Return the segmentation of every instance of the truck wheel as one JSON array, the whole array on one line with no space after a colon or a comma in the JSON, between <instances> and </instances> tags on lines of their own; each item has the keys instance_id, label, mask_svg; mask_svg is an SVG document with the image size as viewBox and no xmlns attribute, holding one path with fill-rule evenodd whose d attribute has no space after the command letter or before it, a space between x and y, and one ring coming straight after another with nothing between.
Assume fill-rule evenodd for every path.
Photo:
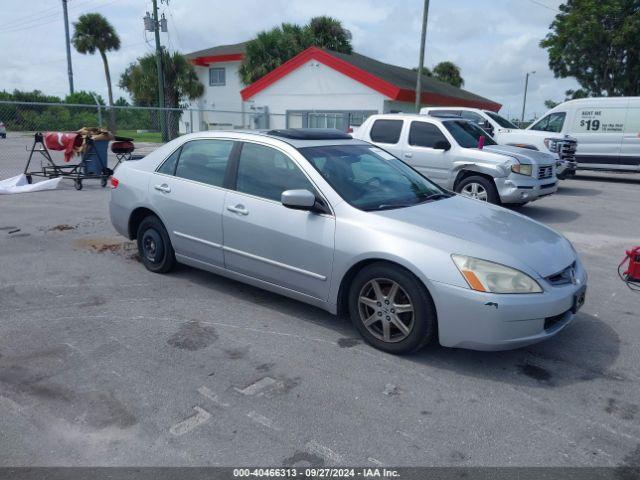
<instances>
[{"instance_id":1,"label":"truck wheel","mask_svg":"<svg viewBox=\"0 0 640 480\"><path fill-rule=\"evenodd\" d=\"M474 176L465 177L456 187L454 191L468 197L498 205L501 203L497 190L493 181L481 176Z\"/></svg>"}]
</instances>

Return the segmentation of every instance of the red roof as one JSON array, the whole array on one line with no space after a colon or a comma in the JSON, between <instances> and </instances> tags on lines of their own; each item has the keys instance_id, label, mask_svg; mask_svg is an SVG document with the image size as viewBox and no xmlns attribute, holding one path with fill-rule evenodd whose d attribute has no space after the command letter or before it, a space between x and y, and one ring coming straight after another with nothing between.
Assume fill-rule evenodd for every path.
<instances>
[{"instance_id":1,"label":"red roof","mask_svg":"<svg viewBox=\"0 0 640 480\"><path fill-rule=\"evenodd\" d=\"M343 54L314 47L310 47L242 90L241 95L243 100L247 100L311 60L315 60L357 81L382 94L392 100L411 102L415 102L415 87L411 85L415 82L416 72L402 67L386 64L358 54ZM431 77L423 76L423 90L421 96L421 103L432 105L453 106L465 106L497 111L501 108L500 104L470 92L439 81Z\"/></svg>"}]
</instances>

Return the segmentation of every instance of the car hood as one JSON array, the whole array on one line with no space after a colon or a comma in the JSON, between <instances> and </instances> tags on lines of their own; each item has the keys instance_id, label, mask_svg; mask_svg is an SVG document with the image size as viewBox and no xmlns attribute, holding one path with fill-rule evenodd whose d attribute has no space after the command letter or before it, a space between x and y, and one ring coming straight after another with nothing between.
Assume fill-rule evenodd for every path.
<instances>
[{"instance_id":1,"label":"car hood","mask_svg":"<svg viewBox=\"0 0 640 480\"><path fill-rule=\"evenodd\" d=\"M555 163L555 156L551 155L551 154L535 150L506 145L491 145L484 147L484 150L510 156L516 159L521 163L539 165L539 166L546 165L551 165Z\"/></svg>"},{"instance_id":2,"label":"car hood","mask_svg":"<svg viewBox=\"0 0 640 480\"><path fill-rule=\"evenodd\" d=\"M375 214L396 221L395 232L401 231L405 236L418 235L427 243L432 232L449 237L443 240L451 254L455 253L474 256L520 269L521 262L542 277L553 275L570 265L577 258L573 248L566 238L544 225L507 209L464 197L459 194L449 198L417 205L412 207L381 211ZM397 222L404 224L404 228L399 228ZM458 242L450 237L463 240Z\"/></svg>"}]
</instances>

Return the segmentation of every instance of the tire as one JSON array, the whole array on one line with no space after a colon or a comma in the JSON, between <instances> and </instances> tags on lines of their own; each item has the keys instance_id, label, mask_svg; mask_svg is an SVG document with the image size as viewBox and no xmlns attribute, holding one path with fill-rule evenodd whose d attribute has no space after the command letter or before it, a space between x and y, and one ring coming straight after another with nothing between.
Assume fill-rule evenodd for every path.
<instances>
[{"instance_id":1,"label":"tire","mask_svg":"<svg viewBox=\"0 0 640 480\"><path fill-rule=\"evenodd\" d=\"M158 217L152 215L145 218L141 222L137 231L137 242L140 259L146 268L150 271L156 273L166 273L170 271L174 268L176 263L174 250L169 237L164 226Z\"/></svg>"},{"instance_id":2,"label":"tire","mask_svg":"<svg viewBox=\"0 0 640 480\"><path fill-rule=\"evenodd\" d=\"M436 336L437 328L436 312L431 296L417 277L402 268L383 262L367 265L354 278L349 290L348 306L351 320L366 342L378 349L393 354L404 354L416 351L428 344ZM372 282L377 282L382 297L378 297ZM395 295L390 291L394 283L398 286ZM404 332L396 326L400 320L405 328ZM371 320L369 326L365 326L365 319ZM407 308L408 304L412 307L411 311ZM381 302L376 302L376 298L380 298ZM399 312L400 308L407 311ZM384 301L391 301L385 305ZM386 322L388 330L384 327Z\"/></svg>"},{"instance_id":3,"label":"tire","mask_svg":"<svg viewBox=\"0 0 640 480\"><path fill-rule=\"evenodd\" d=\"M79 191L82 190L83 186L82 181L77 179L76 179L74 183L74 185L75 189Z\"/></svg>"},{"instance_id":4,"label":"tire","mask_svg":"<svg viewBox=\"0 0 640 480\"><path fill-rule=\"evenodd\" d=\"M481 176L473 175L465 178L459 182L455 189L456 192L479 200L498 205L501 204L497 190L493 181ZM475 189L478 193L475 197L471 194ZM474 190L474 184L476 187Z\"/></svg>"}]
</instances>

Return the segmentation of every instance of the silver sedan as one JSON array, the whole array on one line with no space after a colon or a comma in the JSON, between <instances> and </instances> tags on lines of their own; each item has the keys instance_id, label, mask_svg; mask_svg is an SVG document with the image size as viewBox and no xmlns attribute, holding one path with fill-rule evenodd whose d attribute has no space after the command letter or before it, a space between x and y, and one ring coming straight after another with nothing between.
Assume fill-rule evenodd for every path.
<instances>
[{"instance_id":1,"label":"silver sedan","mask_svg":"<svg viewBox=\"0 0 640 480\"><path fill-rule=\"evenodd\" d=\"M446 192L383 149L332 130L280 130L268 132L207 132L183 136L167 144L141 160L121 163L112 179L110 213L113 226L127 238L136 239L143 264L152 272L167 273L178 262L257 286L349 317L367 342L384 351L398 354L416 350L436 339L445 346L487 350L511 349L541 341L563 330L584 302L587 277L581 262L569 241L549 228L509 210Z\"/></svg>"}]
</instances>

